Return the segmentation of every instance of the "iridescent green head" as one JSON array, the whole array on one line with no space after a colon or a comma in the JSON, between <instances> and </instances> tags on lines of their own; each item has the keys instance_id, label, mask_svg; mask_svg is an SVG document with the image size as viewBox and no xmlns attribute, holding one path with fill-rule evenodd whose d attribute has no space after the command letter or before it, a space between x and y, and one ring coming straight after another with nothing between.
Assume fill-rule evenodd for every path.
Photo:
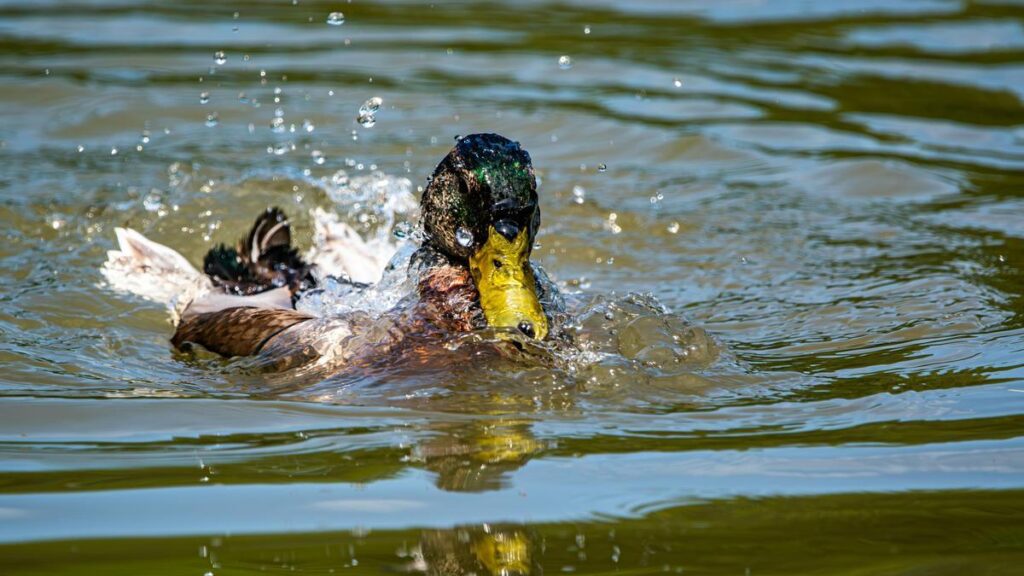
<instances>
[{"instance_id":1,"label":"iridescent green head","mask_svg":"<svg viewBox=\"0 0 1024 576\"><path fill-rule=\"evenodd\" d=\"M477 285L485 315L490 326L516 328L531 337L543 338L547 331L547 322L537 297L535 281L528 258L541 220L534 173L529 154L516 143L496 134L474 134L461 139L437 167L421 200L422 219L429 242L455 261L466 263Z\"/></svg>"}]
</instances>

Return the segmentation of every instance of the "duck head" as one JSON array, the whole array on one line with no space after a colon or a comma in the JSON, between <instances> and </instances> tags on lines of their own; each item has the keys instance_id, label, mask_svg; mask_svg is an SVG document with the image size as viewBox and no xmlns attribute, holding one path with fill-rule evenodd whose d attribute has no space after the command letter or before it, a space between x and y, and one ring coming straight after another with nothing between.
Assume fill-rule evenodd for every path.
<instances>
[{"instance_id":1,"label":"duck head","mask_svg":"<svg viewBox=\"0 0 1024 576\"><path fill-rule=\"evenodd\" d=\"M474 134L460 139L452 150L437 167L421 199L421 214L427 241L453 261L467 266L479 293L484 316L491 327L516 329L532 338L543 339L548 331L548 323L538 297L536 282L529 258L540 221L540 213L535 177L529 154L516 143L496 134Z\"/></svg>"}]
</instances>

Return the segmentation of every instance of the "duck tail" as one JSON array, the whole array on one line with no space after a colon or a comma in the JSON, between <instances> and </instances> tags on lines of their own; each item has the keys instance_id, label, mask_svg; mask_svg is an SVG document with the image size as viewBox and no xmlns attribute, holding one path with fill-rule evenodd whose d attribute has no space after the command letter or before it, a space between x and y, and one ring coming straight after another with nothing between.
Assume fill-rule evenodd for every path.
<instances>
[{"instance_id":1,"label":"duck tail","mask_svg":"<svg viewBox=\"0 0 1024 576\"><path fill-rule=\"evenodd\" d=\"M203 269L214 285L231 294L250 295L285 286L294 293L315 287L313 266L304 261L291 243L290 223L281 209L275 207L268 209L258 217L248 235L240 240L237 247L229 247L222 244L211 249L204 258Z\"/></svg>"},{"instance_id":2,"label":"duck tail","mask_svg":"<svg viewBox=\"0 0 1024 576\"><path fill-rule=\"evenodd\" d=\"M149 239L131 228L114 228L119 249L107 251L107 260L100 269L110 287L116 290L131 293L149 300L166 304L174 311L181 302L189 301L197 292L208 287L208 281L177 251Z\"/></svg>"}]
</instances>

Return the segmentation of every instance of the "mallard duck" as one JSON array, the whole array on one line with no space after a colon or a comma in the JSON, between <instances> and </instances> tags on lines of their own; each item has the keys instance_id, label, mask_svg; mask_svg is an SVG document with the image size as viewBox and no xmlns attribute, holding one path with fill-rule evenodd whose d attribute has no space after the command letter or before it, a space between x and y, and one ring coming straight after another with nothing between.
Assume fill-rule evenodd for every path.
<instances>
[{"instance_id":1,"label":"mallard duck","mask_svg":"<svg viewBox=\"0 0 1024 576\"><path fill-rule=\"evenodd\" d=\"M282 368L328 356L342 365L361 355L401 340L405 334L428 331L466 332L487 327L520 338L543 340L548 337L558 292L529 258L541 220L535 175L530 156L518 143L496 134L475 134L461 138L435 169L420 200L422 239L408 263L416 291L382 323L367 313L315 315L296 306L304 297L323 289L315 267L304 261L292 243L290 223L281 209L269 208L257 218L250 232L235 247L217 246L206 253L201 274L181 255L128 229L117 229L120 251L111 252L106 271L109 279L117 275L110 270L141 269L167 277L176 275L194 286L179 298L177 326L171 341L178 350L197 345L224 356L259 356ZM354 290L366 287L362 284L347 282Z\"/></svg>"}]
</instances>

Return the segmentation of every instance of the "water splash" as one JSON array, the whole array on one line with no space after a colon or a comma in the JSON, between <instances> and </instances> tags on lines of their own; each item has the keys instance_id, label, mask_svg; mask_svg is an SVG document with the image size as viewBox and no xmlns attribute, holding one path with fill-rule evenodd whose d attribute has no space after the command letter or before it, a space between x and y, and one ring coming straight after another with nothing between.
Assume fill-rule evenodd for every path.
<instances>
[{"instance_id":1,"label":"water splash","mask_svg":"<svg viewBox=\"0 0 1024 576\"><path fill-rule=\"evenodd\" d=\"M456 232L456 240L458 244L464 247L471 247L474 241L474 236L472 232L468 229L464 227L459 227Z\"/></svg>"}]
</instances>

